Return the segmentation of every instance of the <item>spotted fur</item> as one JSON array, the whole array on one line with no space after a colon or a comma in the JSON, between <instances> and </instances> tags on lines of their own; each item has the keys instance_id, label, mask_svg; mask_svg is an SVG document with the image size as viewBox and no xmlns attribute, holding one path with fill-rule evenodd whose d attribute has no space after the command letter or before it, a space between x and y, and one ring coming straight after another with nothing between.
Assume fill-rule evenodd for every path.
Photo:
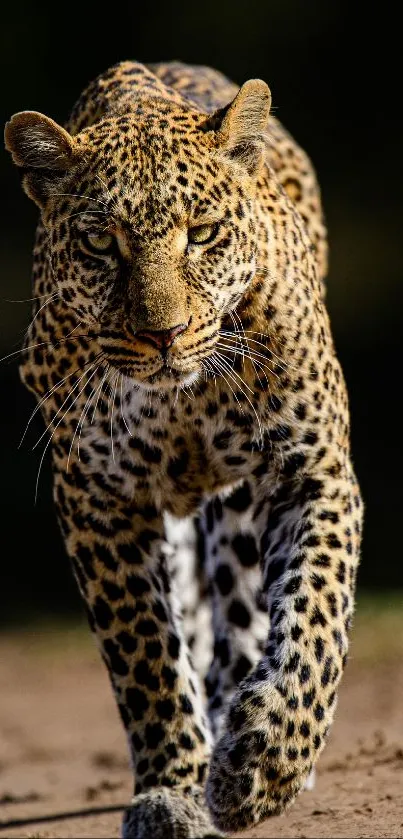
<instances>
[{"instance_id":1,"label":"spotted fur","mask_svg":"<svg viewBox=\"0 0 403 839\"><path fill-rule=\"evenodd\" d=\"M48 429L53 461L55 503L66 547L112 683L130 747L135 775L135 798L124 822L124 836L197 836L242 829L286 808L304 785L324 745L336 706L336 691L346 660L361 532L361 500L350 457L347 395L324 304L326 240L317 182L309 160L276 119L269 117L270 93L263 81L251 80L239 90L216 71L174 63L148 67L124 61L95 80L81 96L65 129L35 111L16 114L6 126L6 145L22 172L24 188L41 210L34 255L33 292L37 299L21 365L22 380L36 395ZM190 648L203 660L208 714Z\"/></svg>"}]
</instances>

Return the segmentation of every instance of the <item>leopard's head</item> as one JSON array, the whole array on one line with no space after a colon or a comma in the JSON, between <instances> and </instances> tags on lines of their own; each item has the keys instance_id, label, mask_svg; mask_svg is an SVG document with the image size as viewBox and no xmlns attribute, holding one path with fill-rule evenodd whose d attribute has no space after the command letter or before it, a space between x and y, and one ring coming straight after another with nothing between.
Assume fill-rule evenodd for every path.
<instances>
[{"instance_id":1,"label":"leopard's head","mask_svg":"<svg viewBox=\"0 0 403 839\"><path fill-rule=\"evenodd\" d=\"M74 136L45 115L27 111L15 114L5 128L6 146L23 172L23 187L40 208L47 236L48 255L56 291L75 314L78 321L91 330L110 364L146 388L165 388L193 383L208 366L208 359L215 349L222 323L248 289L256 270L257 238L254 206L257 181L263 165L270 100L269 88L260 80L246 82L230 105L209 116L188 106L162 101L147 107L137 104L124 112L113 112Z\"/></svg>"}]
</instances>

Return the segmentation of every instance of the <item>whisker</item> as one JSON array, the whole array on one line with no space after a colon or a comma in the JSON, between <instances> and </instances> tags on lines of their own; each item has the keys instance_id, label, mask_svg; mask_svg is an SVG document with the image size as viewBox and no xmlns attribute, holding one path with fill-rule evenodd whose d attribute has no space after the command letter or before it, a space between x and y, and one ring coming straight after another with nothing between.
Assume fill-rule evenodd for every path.
<instances>
[{"instance_id":1,"label":"whisker","mask_svg":"<svg viewBox=\"0 0 403 839\"><path fill-rule=\"evenodd\" d=\"M113 462L115 462L114 446L113 435L113 424L114 410L116 395L117 387L119 376L119 372L117 372L114 382L114 386L111 411L110 426L111 450Z\"/></svg>"},{"instance_id":2,"label":"whisker","mask_svg":"<svg viewBox=\"0 0 403 839\"><path fill-rule=\"evenodd\" d=\"M66 411L60 419L51 434L47 442L43 452L40 460L36 482L35 491L35 502L36 504L38 493L38 489L41 470L42 466L46 453L46 452L57 429L62 422L69 411L76 403L81 394L89 382L93 377L97 371L98 367L96 370L92 372L90 377L84 386L80 391ZM71 397L71 391L69 395Z\"/></svg>"},{"instance_id":3,"label":"whisker","mask_svg":"<svg viewBox=\"0 0 403 839\"><path fill-rule=\"evenodd\" d=\"M236 371L232 368L229 369L232 369L232 375L233 375L242 381L245 386L249 392L253 395L255 394L254 393L253 389L249 387L249 386ZM229 362L222 353L215 353L215 356L225 361L228 366Z\"/></svg>"},{"instance_id":4,"label":"whisker","mask_svg":"<svg viewBox=\"0 0 403 839\"><path fill-rule=\"evenodd\" d=\"M91 387L92 392L87 400L86 406L84 408L85 412L81 422L81 426L78 437L77 446L77 456L80 461L80 449L81 437L84 425L84 423L92 402L95 397L96 393L96 389ZM98 369L99 371L99 366Z\"/></svg>"},{"instance_id":5,"label":"whisker","mask_svg":"<svg viewBox=\"0 0 403 839\"><path fill-rule=\"evenodd\" d=\"M257 369L257 365L260 369L266 368L274 377L279 378L270 367L264 365L260 362L250 353L248 353L248 357L251 362L257 378L259 382L261 382L259 373ZM223 344L221 342L217 342L217 347L222 350L226 352L232 352L234 356L239 355L244 363L244 356L242 352L236 346ZM262 373L265 379L270 390L270 383L266 373Z\"/></svg>"},{"instance_id":6,"label":"whisker","mask_svg":"<svg viewBox=\"0 0 403 839\"><path fill-rule=\"evenodd\" d=\"M131 437L133 436L128 426L123 410L124 399L123 396L123 381L124 375L122 372L121 377L120 385L121 405L120 403L121 414L122 420L126 428L126 429Z\"/></svg>"},{"instance_id":7,"label":"whisker","mask_svg":"<svg viewBox=\"0 0 403 839\"><path fill-rule=\"evenodd\" d=\"M73 443L78 429L80 429L79 432L77 446L77 456L80 461L80 449L81 437L84 425L85 420L91 406L91 404L95 397L98 390L98 386L97 388L92 388L92 391L86 402L82 412L81 411L80 419L75 432L72 443ZM68 471L70 455L72 450L72 445L71 443L67 464L66 471ZM101 365L98 365L97 371L99 370Z\"/></svg>"},{"instance_id":8,"label":"whisker","mask_svg":"<svg viewBox=\"0 0 403 839\"><path fill-rule=\"evenodd\" d=\"M236 327L236 331L242 339L242 335L245 335L243 324L241 319L238 314L236 310L233 311L235 312L231 312L232 319L235 324L238 324L238 327Z\"/></svg>"},{"instance_id":9,"label":"whisker","mask_svg":"<svg viewBox=\"0 0 403 839\"><path fill-rule=\"evenodd\" d=\"M29 427L33 419L36 414L54 391L58 389L61 385L83 368L79 367L65 377L60 380L45 394L35 407L27 423L23 434L19 443L18 448L20 448L24 440L27 433ZM103 355L101 350L96 357L93 361L98 359L100 355ZM85 367L92 362L86 362Z\"/></svg>"},{"instance_id":10,"label":"whisker","mask_svg":"<svg viewBox=\"0 0 403 839\"><path fill-rule=\"evenodd\" d=\"M106 191L110 199L112 204L116 204L117 203L116 198L112 194L106 182L101 178L99 174L96 173L96 177Z\"/></svg>"},{"instance_id":11,"label":"whisker","mask_svg":"<svg viewBox=\"0 0 403 839\"><path fill-rule=\"evenodd\" d=\"M222 377L230 388L232 393L243 414L244 410L243 407L238 398L230 383L227 379L225 373L225 369L216 354L215 354L209 358L209 364L215 374L217 374Z\"/></svg>"},{"instance_id":12,"label":"whisker","mask_svg":"<svg viewBox=\"0 0 403 839\"><path fill-rule=\"evenodd\" d=\"M86 210L82 211L76 212L66 216L62 216L64 222L72 218L82 215L88 215L88 210ZM90 213L91 215L96 214L100 214L104 215L106 214L106 210L91 210Z\"/></svg>"},{"instance_id":13,"label":"whisker","mask_svg":"<svg viewBox=\"0 0 403 839\"><path fill-rule=\"evenodd\" d=\"M238 384L239 389L243 394L250 405L256 417L259 429L260 435L261 445L263 445L263 432L261 424L260 418L253 404L248 396L242 389ZM249 387L239 374L234 371L230 374L227 367L227 372L230 377L234 380L234 376L241 381L254 396L254 392ZM221 353L215 354L221 359L221 364L224 364L224 368L228 363L225 358Z\"/></svg>"},{"instance_id":14,"label":"whisker","mask_svg":"<svg viewBox=\"0 0 403 839\"><path fill-rule=\"evenodd\" d=\"M102 200L81 194L65 193L56 193L54 194L58 197L73 197L78 198L83 200L92 201L103 205L108 208L108 206L107 202L102 201Z\"/></svg>"},{"instance_id":15,"label":"whisker","mask_svg":"<svg viewBox=\"0 0 403 839\"><path fill-rule=\"evenodd\" d=\"M241 339L245 341L249 344L249 342L253 343L261 346L276 359L278 365L287 373L287 366L291 369L298 370L298 367L282 359L272 350L271 346L267 346L267 345L254 339L245 337ZM220 332L221 336L225 338L227 335L231 336L230 332L222 330ZM271 360L265 355L261 355L268 361ZM253 352L259 354L257 350L253 350Z\"/></svg>"},{"instance_id":16,"label":"whisker","mask_svg":"<svg viewBox=\"0 0 403 839\"><path fill-rule=\"evenodd\" d=\"M252 355L254 359L254 362L260 369L268 371L270 375L280 380L280 378L277 373L274 372L271 367L258 360L255 356L255 351L252 351ZM235 349L233 345L231 347L223 346L217 341L217 347L236 354L237 350ZM307 405L309 404L309 400L299 394L299 401L300 401ZM265 378L267 382L268 386L269 394L270 392L270 382L265 372L261 373ZM259 357L265 357L258 353Z\"/></svg>"},{"instance_id":17,"label":"whisker","mask_svg":"<svg viewBox=\"0 0 403 839\"><path fill-rule=\"evenodd\" d=\"M60 294L58 290L57 292L55 292L41 305L29 324L26 330L26 334L29 334L28 333L41 311L48 305L60 296Z\"/></svg>"},{"instance_id":18,"label":"whisker","mask_svg":"<svg viewBox=\"0 0 403 839\"><path fill-rule=\"evenodd\" d=\"M191 386L189 385L181 385L181 390L187 397L189 399L192 401L195 399L195 395L194 394ZM188 391L189 389L192 395L191 397L187 391Z\"/></svg>"},{"instance_id":19,"label":"whisker","mask_svg":"<svg viewBox=\"0 0 403 839\"><path fill-rule=\"evenodd\" d=\"M236 331L236 340L240 340L240 345L242 348L242 356L244 356L244 345L241 343L244 338L246 342L247 352L258 379L260 381L259 375L256 369L255 364L252 357L249 344L246 338L244 327L240 317L238 313L235 310L233 314L231 311L231 317L235 325ZM235 318L237 318L238 322L240 328L237 328ZM266 376L267 384L268 382L267 378ZM241 334L241 329L242 331L243 334Z\"/></svg>"},{"instance_id":20,"label":"whisker","mask_svg":"<svg viewBox=\"0 0 403 839\"><path fill-rule=\"evenodd\" d=\"M248 356L250 359L253 366L258 363L258 358L264 358L267 362L271 361L264 356L264 355L253 350L249 350ZM236 353L241 354L237 348L233 344L227 345L217 341L217 346L228 351L231 351L236 354ZM259 362L259 366L264 367L269 371L272 376L280 380L279 376L268 364L264 364L261 362ZM230 339L225 336L222 336L224 340L229 341Z\"/></svg>"},{"instance_id":21,"label":"whisker","mask_svg":"<svg viewBox=\"0 0 403 839\"><path fill-rule=\"evenodd\" d=\"M30 298L22 299L9 299L5 298L4 297L3 302L12 303L20 303L33 302L48 297L48 294L43 294L45 295L42 295Z\"/></svg>"},{"instance_id":22,"label":"whisker","mask_svg":"<svg viewBox=\"0 0 403 839\"><path fill-rule=\"evenodd\" d=\"M235 318L234 312L230 311L229 313L235 329L234 338L237 344L240 336L239 327ZM239 345L241 349L242 355L244 355L244 349L242 344L239 340Z\"/></svg>"},{"instance_id":23,"label":"whisker","mask_svg":"<svg viewBox=\"0 0 403 839\"><path fill-rule=\"evenodd\" d=\"M17 350L10 353L4 356L0 359L0 363L23 352L27 351L31 349L35 349L43 346L47 346L52 345L52 342L41 342L34 345L30 345L29 347L22 347Z\"/></svg>"},{"instance_id":24,"label":"whisker","mask_svg":"<svg viewBox=\"0 0 403 839\"><path fill-rule=\"evenodd\" d=\"M53 424L55 419L62 411L64 406L84 378L95 366L96 362L93 362L91 367L84 371L84 372L73 386L69 392L67 396L58 410L37 441L31 450L35 450L43 438L47 433L50 429Z\"/></svg>"},{"instance_id":25,"label":"whisker","mask_svg":"<svg viewBox=\"0 0 403 839\"><path fill-rule=\"evenodd\" d=\"M23 352L36 349L45 346L50 346L53 350L59 345L63 343L68 340L79 340L80 338L84 338L89 339L97 337L96 333L92 334L81 334L72 338L70 337L72 333L69 333L69 335L61 339L59 339L55 342L51 341L40 342L36 344L21 347L17 350L10 353L0 358L0 363L9 359Z\"/></svg>"},{"instance_id":26,"label":"whisker","mask_svg":"<svg viewBox=\"0 0 403 839\"><path fill-rule=\"evenodd\" d=\"M248 354L249 356L253 367L255 368L254 361L253 363L250 347L248 342L246 338L244 327L241 319L238 313L234 311L234 317L236 317L239 323L242 334L240 335L241 341L245 338Z\"/></svg>"},{"instance_id":27,"label":"whisker","mask_svg":"<svg viewBox=\"0 0 403 839\"><path fill-rule=\"evenodd\" d=\"M228 380L225 374L225 370L217 357L214 354L214 358L210 357L209 361L211 362L214 370L223 378L227 385L230 389L239 407L241 412L244 413L243 407L232 386Z\"/></svg>"},{"instance_id":28,"label":"whisker","mask_svg":"<svg viewBox=\"0 0 403 839\"><path fill-rule=\"evenodd\" d=\"M277 355L271 347L271 343L274 338L267 334L259 331L253 330L245 330L245 333L255 334L268 339L270 346L251 338L245 339L257 344L261 343L261 345L273 355L278 361L291 368L299 371L299 368Z\"/></svg>"},{"instance_id":29,"label":"whisker","mask_svg":"<svg viewBox=\"0 0 403 839\"><path fill-rule=\"evenodd\" d=\"M84 422L86 413L84 413L95 393L94 389L92 387L92 391L89 397L88 397L82 410L73 435L71 442L67 459L66 468L66 473L68 473L70 460L71 455L74 443L77 433L80 429L80 425L82 431L82 423ZM79 438L77 448L78 459L80 459L79 450ZM94 372L94 376L98 372L100 365L99 365ZM87 382L84 388L87 386L88 382Z\"/></svg>"},{"instance_id":30,"label":"whisker","mask_svg":"<svg viewBox=\"0 0 403 839\"><path fill-rule=\"evenodd\" d=\"M33 324L40 313L47 305L54 301L60 296L60 292L56 291L50 295L46 295L42 296L49 298L39 308L35 313L27 327L26 327L21 331L23 336L23 340L27 340L29 332ZM32 298L32 300L38 299L40 298Z\"/></svg>"},{"instance_id":31,"label":"whisker","mask_svg":"<svg viewBox=\"0 0 403 839\"><path fill-rule=\"evenodd\" d=\"M77 329L81 326L82 326L82 322L80 322L67 334L66 339L67 340L75 331ZM83 336L75 336L78 337L85 337ZM88 337L92 337L90 336L85 336Z\"/></svg>"},{"instance_id":32,"label":"whisker","mask_svg":"<svg viewBox=\"0 0 403 839\"><path fill-rule=\"evenodd\" d=\"M209 363L207 359L203 359L201 363L202 369L203 369L204 377L206 380L210 377L209 376L213 377L215 385L216 387L217 381L216 372L215 368L211 365Z\"/></svg>"},{"instance_id":33,"label":"whisker","mask_svg":"<svg viewBox=\"0 0 403 839\"><path fill-rule=\"evenodd\" d=\"M94 422L95 416L103 385L106 379L110 369L110 365L107 365L106 371L102 380L96 391L98 395L94 408L91 421L91 426Z\"/></svg>"}]
</instances>

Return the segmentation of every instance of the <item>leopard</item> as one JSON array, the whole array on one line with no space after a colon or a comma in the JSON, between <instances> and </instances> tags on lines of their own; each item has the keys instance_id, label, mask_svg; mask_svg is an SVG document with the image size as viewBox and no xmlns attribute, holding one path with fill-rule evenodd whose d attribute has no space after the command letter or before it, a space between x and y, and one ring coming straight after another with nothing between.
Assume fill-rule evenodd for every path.
<instances>
[{"instance_id":1,"label":"leopard","mask_svg":"<svg viewBox=\"0 0 403 839\"><path fill-rule=\"evenodd\" d=\"M347 660L361 542L363 505L351 453L348 395L326 308L327 236L318 177L309 157L272 113L270 88L264 81L252 78L239 87L215 69L173 61L144 65L128 59L113 66L86 86L64 126L38 111L18 111L5 126L5 144L21 174L23 189L40 210L33 257L33 317L22 349L21 376L45 422L43 458L51 451L55 511L88 619L110 679L127 738L134 779L133 798L123 815L122 835L128 839L222 836L243 830L287 809L307 785L328 737L337 702L337 690Z\"/></svg>"}]
</instances>

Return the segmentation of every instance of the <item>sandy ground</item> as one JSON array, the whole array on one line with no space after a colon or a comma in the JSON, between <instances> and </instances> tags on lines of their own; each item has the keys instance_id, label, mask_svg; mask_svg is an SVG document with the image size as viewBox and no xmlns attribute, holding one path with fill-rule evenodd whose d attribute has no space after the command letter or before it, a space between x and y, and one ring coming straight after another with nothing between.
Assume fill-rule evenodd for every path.
<instances>
[{"instance_id":1,"label":"sandy ground","mask_svg":"<svg viewBox=\"0 0 403 839\"><path fill-rule=\"evenodd\" d=\"M130 798L132 784L127 761L125 742L107 678L89 635L80 628L48 629L0 636L0 836L37 838L48 837L119 837L121 811ZM357 619L351 658L342 687L336 721L331 738L319 764L315 790L304 793L285 816L275 818L242 835L246 837L371 837L403 837L403 617L396 612L373 616L368 608Z\"/></svg>"}]
</instances>

